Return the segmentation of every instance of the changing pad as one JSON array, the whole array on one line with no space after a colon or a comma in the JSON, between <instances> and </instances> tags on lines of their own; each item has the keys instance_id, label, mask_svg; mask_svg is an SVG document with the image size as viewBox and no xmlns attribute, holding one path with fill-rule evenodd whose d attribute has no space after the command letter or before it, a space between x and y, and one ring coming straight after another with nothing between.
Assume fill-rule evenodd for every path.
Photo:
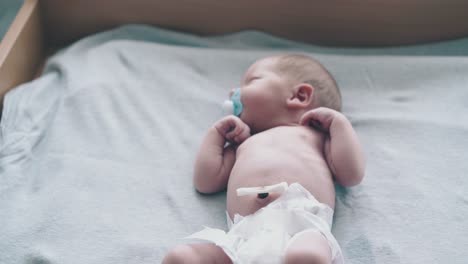
<instances>
[{"instance_id":1,"label":"changing pad","mask_svg":"<svg viewBox=\"0 0 468 264\"><path fill-rule=\"evenodd\" d=\"M230 89L239 85L243 72L258 58L284 52L306 53L320 60L336 78L343 95L344 113L351 120L363 145L367 158L366 176L361 185L347 189L338 187L333 232L341 246L347 263L365 264L382 263L466 263L468 256L468 176L468 39L419 46L371 49L326 48L289 41L259 32L249 31L215 37L201 37L140 25L129 25L85 38L54 55L48 62L42 76L9 92L5 99L0 132L0 263L59 263L76 264L159 263L171 247L185 242L182 238L207 226L225 228L225 193L202 195L195 191L192 182L193 162L203 135L208 127L222 115L220 104L228 95Z\"/></svg>"}]
</instances>

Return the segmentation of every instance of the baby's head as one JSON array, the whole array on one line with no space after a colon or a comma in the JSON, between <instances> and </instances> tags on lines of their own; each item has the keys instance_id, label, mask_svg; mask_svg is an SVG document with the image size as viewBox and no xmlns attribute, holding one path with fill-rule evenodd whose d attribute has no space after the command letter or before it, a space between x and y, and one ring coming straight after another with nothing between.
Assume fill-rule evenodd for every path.
<instances>
[{"instance_id":1,"label":"baby's head","mask_svg":"<svg viewBox=\"0 0 468 264\"><path fill-rule=\"evenodd\" d=\"M337 84L334 78L322 64L309 56L298 54L286 54L272 57L276 59L276 71L280 76L289 80L290 81L289 86L284 88L293 90L302 84L309 84L314 90L312 95L314 100L313 102L307 110L318 107L327 107L341 112L341 95Z\"/></svg>"},{"instance_id":2,"label":"baby's head","mask_svg":"<svg viewBox=\"0 0 468 264\"><path fill-rule=\"evenodd\" d=\"M339 111L341 110L341 96L336 82L330 73L317 61L306 55L294 54L285 54L265 58L257 61L249 67L243 78L240 89L243 108L240 118L248 125L254 133L263 131L270 128L282 125L286 125L297 124L302 114L311 109L319 107L327 107Z\"/></svg>"}]
</instances>

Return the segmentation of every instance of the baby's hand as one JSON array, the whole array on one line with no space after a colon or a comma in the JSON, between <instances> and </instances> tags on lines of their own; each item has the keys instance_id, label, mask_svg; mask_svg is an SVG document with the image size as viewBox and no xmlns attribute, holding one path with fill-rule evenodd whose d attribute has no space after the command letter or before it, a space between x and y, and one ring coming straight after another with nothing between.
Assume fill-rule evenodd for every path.
<instances>
[{"instance_id":1,"label":"baby's hand","mask_svg":"<svg viewBox=\"0 0 468 264\"><path fill-rule=\"evenodd\" d=\"M310 110L303 114L300 120L300 124L310 126L319 130L323 132L328 133L331 125L334 120L338 118L339 119L343 118L346 119L346 117L341 113L335 110L328 108L324 107L321 107Z\"/></svg>"},{"instance_id":2,"label":"baby's hand","mask_svg":"<svg viewBox=\"0 0 468 264\"><path fill-rule=\"evenodd\" d=\"M233 115L229 115L216 122L214 126L221 135L228 141L233 143L240 144L247 139L250 135L250 129L248 125L244 123L241 119Z\"/></svg>"}]
</instances>

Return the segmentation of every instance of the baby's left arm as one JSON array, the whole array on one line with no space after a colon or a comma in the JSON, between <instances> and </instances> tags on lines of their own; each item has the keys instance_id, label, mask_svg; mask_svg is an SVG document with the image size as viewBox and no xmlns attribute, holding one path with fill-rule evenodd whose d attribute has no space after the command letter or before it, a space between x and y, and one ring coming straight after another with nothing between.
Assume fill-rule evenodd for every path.
<instances>
[{"instance_id":1,"label":"baby's left arm","mask_svg":"<svg viewBox=\"0 0 468 264\"><path fill-rule=\"evenodd\" d=\"M315 127L319 126L322 131L328 133L324 148L324 153L329 166L337 182L341 185L347 187L353 186L359 184L364 176L365 164L365 160L363 152L357 136L349 120L340 112L325 107L321 107L309 111L304 114L301 119L301 124L307 124Z\"/></svg>"}]
</instances>

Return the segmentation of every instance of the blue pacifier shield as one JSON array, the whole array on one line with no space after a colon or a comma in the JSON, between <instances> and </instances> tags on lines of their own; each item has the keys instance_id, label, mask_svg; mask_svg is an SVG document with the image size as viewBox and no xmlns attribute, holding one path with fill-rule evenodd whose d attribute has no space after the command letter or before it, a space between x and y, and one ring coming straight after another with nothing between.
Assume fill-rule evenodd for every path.
<instances>
[{"instance_id":1,"label":"blue pacifier shield","mask_svg":"<svg viewBox=\"0 0 468 264\"><path fill-rule=\"evenodd\" d=\"M240 116L243 110L243 106L241 100L241 93L240 88L236 88L232 96L231 95L231 100L233 103L233 114L236 116Z\"/></svg>"},{"instance_id":2,"label":"blue pacifier shield","mask_svg":"<svg viewBox=\"0 0 468 264\"><path fill-rule=\"evenodd\" d=\"M231 114L239 117L243 110L243 106L241 100L241 95L240 88L236 88L233 93L230 99L223 102L223 109L225 113L231 115Z\"/></svg>"}]
</instances>

